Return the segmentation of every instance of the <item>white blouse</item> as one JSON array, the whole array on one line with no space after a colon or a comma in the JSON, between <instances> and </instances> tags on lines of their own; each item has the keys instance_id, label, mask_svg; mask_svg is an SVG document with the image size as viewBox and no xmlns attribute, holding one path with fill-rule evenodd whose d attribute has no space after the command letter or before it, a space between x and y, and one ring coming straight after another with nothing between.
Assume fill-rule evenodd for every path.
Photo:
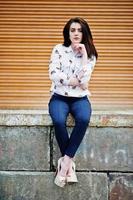
<instances>
[{"instance_id":1,"label":"white blouse","mask_svg":"<svg viewBox=\"0 0 133 200\"><path fill-rule=\"evenodd\" d=\"M64 96L75 97L82 97L86 95L90 95L90 93L88 89L82 89L79 84L79 86L69 86L69 82L71 77L78 77L78 75L81 71L83 67L81 63L82 63L82 55L83 54L74 52L71 46L71 45L68 47L66 47L62 44L57 44L53 49L51 56L49 67L49 76L52 81L51 91L52 93L56 93ZM88 60L87 67L88 65L87 70L84 74L84 75L80 80L80 84L84 84L89 82L90 78L96 62L96 58L97 57L93 56Z\"/></svg>"}]
</instances>

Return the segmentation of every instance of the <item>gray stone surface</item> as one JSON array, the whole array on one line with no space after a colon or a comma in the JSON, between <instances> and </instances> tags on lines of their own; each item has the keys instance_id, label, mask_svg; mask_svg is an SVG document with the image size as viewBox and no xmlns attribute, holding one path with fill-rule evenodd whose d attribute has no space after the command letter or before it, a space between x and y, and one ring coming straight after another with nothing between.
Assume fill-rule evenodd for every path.
<instances>
[{"instance_id":1,"label":"gray stone surface","mask_svg":"<svg viewBox=\"0 0 133 200\"><path fill-rule=\"evenodd\" d=\"M5 126L3 125L10 126L36 126L34 125L41 126L50 126L52 125L52 121L49 115L47 110L0 110L0 125ZM107 127L107 126L120 127L124 126L129 127L133 127L133 112L132 110L128 110L124 109L126 110L117 110L109 111L111 110L94 111L93 109L92 118L91 116L90 126ZM74 124L74 122L71 116L69 116L68 119L67 124L70 126Z\"/></svg>"},{"instance_id":2,"label":"gray stone surface","mask_svg":"<svg viewBox=\"0 0 133 200\"><path fill-rule=\"evenodd\" d=\"M109 174L110 187L108 188L110 189L109 194L110 200L133 200L133 173L131 174L132 173L127 174L127 173L122 174L113 173Z\"/></svg>"},{"instance_id":3,"label":"gray stone surface","mask_svg":"<svg viewBox=\"0 0 133 200\"><path fill-rule=\"evenodd\" d=\"M79 184L68 185L63 189L58 187L53 183L54 179L54 173L50 172L52 163L53 160L53 168L55 168L60 155L54 135L54 131L51 119L47 112L47 111L30 110L12 111L0 110L0 200L80 200L133 200L133 174L130 174L133 170L133 115L132 111L95 111L92 116L90 126L87 130L86 134L77 152L75 159ZM74 124L73 118L70 116L67 122L69 133L70 133ZM109 173L111 171L125 172L123 173Z\"/></svg>"},{"instance_id":4,"label":"gray stone surface","mask_svg":"<svg viewBox=\"0 0 133 200\"><path fill-rule=\"evenodd\" d=\"M85 136L78 150L75 158L77 166L77 170L92 170L101 171L105 170L110 171L133 171L133 129L131 128L115 128L111 127L101 128L95 128L92 127L88 128ZM55 138L54 139L54 149L53 147L54 154L53 152L54 160L54 165L56 165L56 161L60 155ZM67 129L70 131L71 133L71 129Z\"/></svg>"},{"instance_id":5,"label":"gray stone surface","mask_svg":"<svg viewBox=\"0 0 133 200\"><path fill-rule=\"evenodd\" d=\"M0 172L0 200L107 200L108 198L108 193L107 188L108 190L107 178L106 174L100 173L78 173L78 177L79 183L78 183L71 185L66 185L65 188L60 188L53 183L54 179L54 174L49 172Z\"/></svg>"},{"instance_id":6,"label":"gray stone surface","mask_svg":"<svg viewBox=\"0 0 133 200\"><path fill-rule=\"evenodd\" d=\"M0 170L49 170L50 162L50 149L49 142L50 128L48 127L4 127L0 126Z\"/></svg>"}]
</instances>

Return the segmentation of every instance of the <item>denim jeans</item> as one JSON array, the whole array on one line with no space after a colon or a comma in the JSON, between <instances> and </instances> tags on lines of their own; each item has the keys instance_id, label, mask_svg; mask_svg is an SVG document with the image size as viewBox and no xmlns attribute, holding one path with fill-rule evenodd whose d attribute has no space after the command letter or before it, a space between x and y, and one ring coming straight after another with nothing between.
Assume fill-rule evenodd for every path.
<instances>
[{"instance_id":1,"label":"denim jeans","mask_svg":"<svg viewBox=\"0 0 133 200\"><path fill-rule=\"evenodd\" d=\"M85 134L87 128L90 121L91 111L91 105L87 97L87 96L79 98L77 97L68 97L56 94L54 94L51 98L49 102L49 112L52 119L55 130L55 136L61 152L62 156L67 155L72 158L75 154ZM72 132L69 137L66 125L67 118L70 112L75 121L75 125L74 126Z\"/></svg>"}]
</instances>

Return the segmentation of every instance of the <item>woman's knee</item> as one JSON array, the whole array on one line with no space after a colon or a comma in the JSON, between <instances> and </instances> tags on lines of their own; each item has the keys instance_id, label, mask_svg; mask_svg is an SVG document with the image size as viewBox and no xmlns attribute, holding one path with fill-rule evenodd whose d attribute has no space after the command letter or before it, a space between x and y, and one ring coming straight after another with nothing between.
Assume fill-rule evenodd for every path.
<instances>
[{"instance_id":1,"label":"woman's knee","mask_svg":"<svg viewBox=\"0 0 133 200\"><path fill-rule=\"evenodd\" d=\"M78 123L80 123L86 125L89 123L89 119L85 118L76 118L75 122Z\"/></svg>"},{"instance_id":2,"label":"woman's knee","mask_svg":"<svg viewBox=\"0 0 133 200\"><path fill-rule=\"evenodd\" d=\"M85 115L83 116L77 116L75 120L76 122L81 123L86 125L89 124L90 120L90 115Z\"/></svg>"},{"instance_id":3,"label":"woman's knee","mask_svg":"<svg viewBox=\"0 0 133 200\"><path fill-rule=\"evenodd\" d=\"M65 126L66 124L66 119L62 118L54 118L53 120L53 124L57 126Z\"/></svg>"}]
</instances>

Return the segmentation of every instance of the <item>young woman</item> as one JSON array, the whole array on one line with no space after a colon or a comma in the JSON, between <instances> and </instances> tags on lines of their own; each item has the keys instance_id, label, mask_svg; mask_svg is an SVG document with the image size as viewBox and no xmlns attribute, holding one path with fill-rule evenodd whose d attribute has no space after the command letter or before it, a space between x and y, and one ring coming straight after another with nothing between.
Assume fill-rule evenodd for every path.
<instances>
[{"instance_id":1,"label":"young woman","mask_svg":"<svg viewBox=\"0 0 133 200\"><path fill-rule=\"evenodd\" d=\"M51 90L52 94L49 104L49 112L53 122L55 129L55 134L61 153L61 157L58 161L58 165L55 180L55 184L63 188L67 182L78 182L77 177L75 171L75 164L73 159L80 144L84 136L89 123L92 110L90 102L87 96L90 94L88 88L88 84L97 59L97 52L93 43L92 35L89 27L86 21L81 18L77 17L69 20L66 24L63 31L64 40L64 44L59 44L54 47L52 52L51 57L49 68L49 75L52 82ZM69 135L66 126L66 120L70 112L75 120L75 125L70 136Z\"/></svg>"}]
</instances>

